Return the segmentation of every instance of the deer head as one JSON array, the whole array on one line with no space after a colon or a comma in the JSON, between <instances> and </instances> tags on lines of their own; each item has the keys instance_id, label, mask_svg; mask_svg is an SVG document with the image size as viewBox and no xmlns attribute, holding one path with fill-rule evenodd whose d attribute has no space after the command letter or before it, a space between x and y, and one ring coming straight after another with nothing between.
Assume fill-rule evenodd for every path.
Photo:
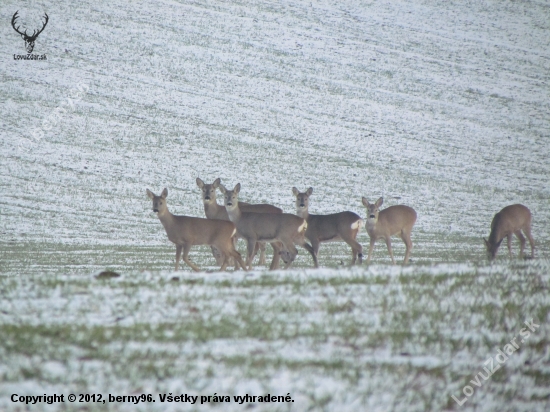
<instances>
[{"instance_id":1,"label":"deer head","mask_svg":"<svg viewBox=\"0 0 550 412\"><path fill-rule=\"evenodd\" d=\"M47 24L49 19L48 15L45 12L45 20L42 27L39 31L34 30L31 36L27 35L27 31L23 32L19 31L19 26L16 27L16 21L18 17L18 11L16 11L12 18L11 24L14 29L17 33L21 35L25 42L27 52L32 53L34 46L35 41L40 33L43 31Z\"/></svg>"}]
</instances>

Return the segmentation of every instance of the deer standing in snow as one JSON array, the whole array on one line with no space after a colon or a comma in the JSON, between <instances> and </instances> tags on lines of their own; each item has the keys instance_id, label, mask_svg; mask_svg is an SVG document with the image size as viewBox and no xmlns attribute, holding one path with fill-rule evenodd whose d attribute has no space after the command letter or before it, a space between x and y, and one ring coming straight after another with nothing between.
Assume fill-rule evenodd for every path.
<instances>
[{"instance_id":1,"label":"deer standing in snow","mask_svg":"<svg viewBox=\"0 0 550 412\"><path fill-rule=\"evenodd\" d=\"M205 214L208 219L230 220L226 209L224 206L218 204L216 198L216 191L222 182L219 177L211 184L207 184L197 177L196 182L201 191ZM244 202L239 202L239 206L243 212L264 213L270 213L281 214L283 210L270 204L251 204ZM265 254L265 242L257 242L255 247L254 256L256 255L258 248L260 251L259 265L260 263L262 265L266 263ZM212 254L218 259L219 254L213 247ZM278 266L279 257L274 254L274 258L278 264L274 266ZM282 245L278 245L280 250Z\"/></svg>"},{"instance_id":2,"label":"deer standing in snow","mask_svg":"<svg viewBox=\"0 0 550 412\"><path fill-rule=\"evenodd\" d=\"M530 211L526 206L519 204L509 205L505 207L495 215L491 224L491 232L488 240L484 239L487 250L488 258L491 261L495 259L499 247L505 236L507 239L507 244L510 258L512 258L511 243L512 237L515 233L520 242L520 258L523 254L526 241L524 236L522 235L522 231L528 237L531 248L531 253L530 258L534 258L535 243L531 233L531 226L532 216Z\"/></svg>"},{"instance_id":3,"label":"deer standing in snow","mask_svg":"<svg viewBox=\"0 0 550 412\"><path fill-rule=\"evenodd\" d=\"M147 188L146 193L153 203L153 210L157 215L165 229L169 240L176 245L176 257L175 270L177 271L179 267L179 261L183 251L183 260L195 271L200 271L199 267L189 260L188 254L192 246L197 245L213 245L218 249L223 257L223 262L220 269L221 271L225 270L228 264L229 257L233 257L244 270L245 268L241 255L235 250L233 239L236 233L236 228L234 224L228 221L218 220L212 220L186 216L176 216L169 212L166 200L168 192L165 187L160 196L157 196Z\"/></svg>"},{"instance_id":4,"label":"deer standing in snow","mask_svg":"<svg viewBox=\"0 0 550 412\"><path fill-rule=\"evenodd\" d=\"M362 262L362 247L356 240L357 235L364 221L355 213L348 211L325 215L315 215L309 213L309 199L314 189L310 187L306 192L301 192L295 187L291 188L296 199L296 208L298 216L306 219L308 226L305 235L310 242L314 252L317 257L321 241L325 242L343 240L352 248L352 265L356 263L358 257L360 265Z\"/></svg>"},{"instance_id":5,"label":"deer standing in snow","mask_svg":"<svg viewBox=\"0 0 550 412\"><path fill-rule=\"evenodd\" d=\"M383 202L382 196L373 204L369 203L367 199L363 197L362 202L367 209L367 216L366 229L370 239L367 263L370 262L375 242L382 237L385 241L393 264L395 264L391 243L391 236L395 235L399 235L405 244L406 248L404 263L408 263L413 244L411 238L411 232L417 218L417 214L413 208L403 205L397 205L391 206L383 210L379 209Z\"/></svg>"},{"instance_id":6,"label":"deer standing in snow","mask_svg":"<svg viewBox=\"0 0 550 412\"><path fill-rule=\"evenodd\" d=\"M224 195L224 202L229 218L236 226L239 233L247 242L247 256L246 265L250 270L256 242L261 241L278 242L282 243L284 249L288 254L288 260L285 265L285 269L291 265L298 253L295 245L299 245L305 248L311 255L314 261L315 266L318 266L316 257L311 246L305 241L305 233L307 228L307 224L306 220L295 215L283 213L281 214L264 214L240 211L238 196L241 186L239 182L232 190L228 190L221 184L220 189ZM274 250L274 254L279 254L280 250ZM274 269L273 264L269 269ZM276 245L274 248L279 249Z\"/></svg>"}]
</instances>

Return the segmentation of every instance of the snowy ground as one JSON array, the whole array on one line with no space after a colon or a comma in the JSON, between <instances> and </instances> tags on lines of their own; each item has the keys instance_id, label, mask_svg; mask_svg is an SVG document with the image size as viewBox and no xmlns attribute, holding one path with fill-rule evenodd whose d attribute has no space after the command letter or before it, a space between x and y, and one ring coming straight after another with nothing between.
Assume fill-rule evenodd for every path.
<instances>
[{"instance_id":1,"label":"snowy ground","mask_svg":"<svg viewBox=\"0 0 550 412\"><path fill-rule=\"evenodd\" d=\"M12 393L28 394L94 392L119 394L158 393L293 395L294 405L255 406L255 410L544 410L550 408L549 332L550 220L550 5L543 2L352 1L158 2L43 2L26 4L8 0L0 4L1 27L0 48L0 410L18 410L8 399ZM350 256L343 243L321 246L321 271L310 270L312 260L302 251L293 271L268 273L261 268L251 274L171 272L175 248L169 243L144 191L169 189L168 203L173 213L204 216L195 177L210 183L218 176L230 187L240 181L244 200L273 203L293 213L292 187L314 187L310 210L321 214L350 210L365 216L360 196L413 206L418 212L411 266L391 268L383 243L377 246L374 266L350 269L341 266ZM496 266L487 266L481 236L488 236L491 219L503 206L520 202L532 209L537 260L508 262L502 249ZM461 389L483 369L483 362L518 334L525 320L537 318L541 328L461 407L449 396L464 397ZM14 61L13 54L24 54L24 42L8 24L16 9L31 33L45 10L51 19L36 41L34 53L47 55L47 61ZM203 268L215 270L207 247L194 249L191 257ZM105 268L123 273L121 278L100 281L93 276ZM170 405L171 410L206 410L209 406L187 407ZM158 403L136 407L141 410L167 409ZM133 410L132 405L110 404L110 410ZM231 404L218 410L244 410L244 405ZM401 258L405 248L395 240L394 251ZM358 239L366 248L369 236L362 232ZM58 410L43 405L30 410Z\"/></svg>"}]
</instances>

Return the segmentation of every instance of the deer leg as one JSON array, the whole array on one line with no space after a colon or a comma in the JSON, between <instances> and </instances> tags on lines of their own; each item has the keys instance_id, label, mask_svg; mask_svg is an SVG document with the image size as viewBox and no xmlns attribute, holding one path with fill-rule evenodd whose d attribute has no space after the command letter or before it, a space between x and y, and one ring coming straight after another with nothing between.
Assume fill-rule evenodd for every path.
<instances>
[{"instance_id":1,"label":"deer leg","mask_svg":"<svg viewBox=\"0 0 550 412\"><path fill-rule=\"evenodd\" d=\"M352 258L351 265L355 265L358 257L359 259L359 264L362 264L362 246L356 241L356 237L358 232L358 228L349 232L344 232L341 236L344 241L351 247L352 251Z\"/></svg>"},{"instance_id":2,"label":"deer leg","mask_svg":"<svg viewBox=\"0 0 550 412\"><path fill-rule=\"evenodd\" d=\"M232 256L231 251L234 250L233 239L231 238L224 243L222 243L216 244L216 247L220 252L223 259L220 269L220 271L226 271L228 264L229 266L232 262Z\"/></svg>"},{"instance_id":3,"label":"deer leg","mask_svg":"<svg viewBox=\"0 0 550 412\"><path fill-rule=\"evenodd\" d=\"M410 253L412 249L412 241L410 237L410 233L409 233L402 231L401 236L401 238L404 242L406 247L406 251L404 260L404 264L407 264L409 260Z\"/></svg>"},{"instance_id":4,"label":"deer leg","mask_svg":"<svg viewBox=\"0 0 550 412\"><path fill-rule=\"evenodd\" d=\"M512 233L511 233L507 235L507 245L510 259L512 259L511 240L512 242Z\"/></svg>"},{"instance_id":5,"label":"deer leg","mask_svg":"<svg viewBox=\"0 0 550 412\"><path fill-rule=\"evenodd\" d=\"M200 268L191 262L188 256L189 250L190 252L191 245L186 243L186 244L183 245L183 258L184 262L188 264L194 271L200 271Z\"/></svg>"},{"instance_id":6,"label":"deer leg","mask_svg":"<svg viewBox=\"0 0 550 412\"><path fill-rule=\"evenodd\" d=\"M530 226L529 226L524 229L524 232L528 239L531 247L531 258L534 258L535 244L535 242L531 234L531 230Z\"/></svg>"},{"instance_id":7,"label":"deer leg","mask_svg":"<svg viewBox=\"0 0 550 412\"><path fill-rule=\"evenodd\" d=\"M256 242L254 247L253 256L252 254L252 259L254 259L260 247L259 242Z\"/></svg>"},{"instance_id":8,"label":"deer leg","mask_svg":"<svg viewBox=\"0 0 550 412\"><path fill-rule=\"evenodd\" d=\"M230 260L230 255L228 253L224 253L223 255L224 257L223 262L220 268L220 271L226 271L226 269Z\"/></svg>"},{"instance_id":9,"label":"deer leg","mask_svg":"<svg viewBox=\"0 0 550 412\"><path fill-rule=\"evenodd\" d=\"M359 259L359 264L363 263L362 262L362 246L354 239L350 239L346 240L346 242L352 249L352 260L351 265L355 265L358 257Z\"/></svg>"},{"instance_id":10,"label":"deer leg","mask_svg":"<svg viewBox=\"0 0 550 412\"><path fill-rule=\"evenodd\" d=\"M525 248L526 240L522 233L521 234L521 230L519 230L515 232L516 237L519 239L520 243L520 248L519 257L521 258L523 257L523 253Z\"/></svg>"},{"instance_id":11,"label":"deer leg","mask_svg":"<svg viewBox=\"0 0 550 412\"><path fill-rule=\"evenodd\" d=\"M265 242L258 242L258 244L260 251L259 264L261 265L265 265L266 263L266 246Z\"/></svg>"},{"instance_id":12,"label":"deer leg","mask_svg":"<svg viewBox=\"0 0 550 412\"><path fill-rule=\"evenodd\" d=\"M224 255L227 256L227 266L230 266L234 264L234 271L241 269L246 270L245 264L240 254L237 250L235 246L235 238L232 238L230 242L229 241L224 249ZM224 270L227 268L223 267L219 270Z\"/></svg>"},{"instance_id":13,"label":"deer leg","mask_svg":"<svg viewBox=\"0 0 550 412\"><path fill-rule=\"evenodd\" d=\"M317 252L318 254L319 245L317 245L317 251L308 243L304 241L304 242L301 246L303 247L309 252L313 259L314 263L314 267L317 268L319 267L318 263Z\"/></svg>"},{"instance_id":14,"label":"deer leg","mask_svg":"<svg viewBox=\"0 0 550 412\"><path fill-rule=\"evenodd\" d=\"M248 270L252 270L252 261L254 257L254 252L256 247L256 243L257 243L255 238L251 238L247 239L247 256L246 265L248 269Z\"/></svg>"},{"instance_id":15,"label":"deer leg","mask_svg":"<svg viewBox=\"0 0 550 412\"><path fill-rule=\"evenodd\" d=\"M273 257L272 262L269 269L274 270L279 268L279 262L281 257L280 254L282 249L282 245L278 242L274 242L270 243L273 249Z\"/></svg>"},{"instance_id":16,"label":"deer leg","mask_svg":"<svg viewBox=\"0 0 550 412\"><path fill-rule=\"evenodd\" d=\"M311 239L311 245L307 242L305 237L303 235L293 239L295 241L288 244L294 249L290 249L289 252L291 259L285 268L289 267L291 263L295 260L295 258L298 253L294 245L295 242L307 250L312 257L314 263L314 267L317 268L319 267L318 260L318 254L320 243L317 239Z\"/></svg>"},{"instance_id":17,"label":"deer leg","mask_svg":"<svg viewBox=\"0 0 550 412\"><path fill-rule=\"evenodd\" d=\"M237 251L232 249L231 254L236 263L235 267L237 268L234 270L238 270L237 262L240 265L243 270L246 270L245 263L242 259L242 258L241 254Z\"/></svg>"},{"instance_id":18,"label":"deer leg","mask_svg":"<svg viewBox=\"0 0 550 412\"><path fill-rule=\"evenodd\" d=\"M225 260L220 251L217 247L212 245L211 247L212 253L215 259L217 264L220 265L222 264L224 260Z\"/></svg>"},{"instance_id":19,"label":"deer leg","mask_svg":"<svg viewBox=\"0 0 550 412\"><path fill-rule=\"evenodd\" d=\"M304 242L300 245L303 247L310 253L313 259L314 263L314 267L317 268L319 267L318 262L318 254L320 246L320 242L316 239L310 239L311 243L311 245L309 245L304 239Z\"/></svg>"},{"instance_id":20,"label":"deer leg","mask_svg":"<svg viewBox=\"0 0 550 412\"><path fill-rule=\"evenodd\" d=\"M392 262L392 264L396 264L393 254L391 243L391 237L389 236L386 238L385 239L388 251L390 255Z\"/></svg>"},{"instance_id":21,"label":"deer leg","mask_svg":"<svg viewBox=\"0 0 550 412\"><path fill-rule=\"evenodd\" d=\"M178 271L179 267L179 262L180 260L183 247L182 245L176 245L176 258L175 267L175 271Z\"/></svg>"},{"instance_id":22,"label":"deer leg","mask_svg":"<svg viewBox=\"0 0 550 412\"><path fill-rule=\"evenodd\" d=\"M368 254L367 260L367 264L369 264L372 256L375 242L375 238L373 237L371 237L370 240Z\"/></svg>"},{"instance_id":23,"label":"deer leg","mask_svg":"<svg viewBox=\"0 0 550 412\"><path fill-rule=\"evenodd\" d=\"M235 258L231 257L230 257L228 265L230 266L232 265L234 266L234 270L239 270L240 266L241 267L245 270L243 265L240 265L240 261L239 263ZM231 239L232 248L231 250L237 251L237 244L238 240L237 236L233 236ZM232 254L231 252L231 256L235 256Z\"/></svg>"}]
</instances>

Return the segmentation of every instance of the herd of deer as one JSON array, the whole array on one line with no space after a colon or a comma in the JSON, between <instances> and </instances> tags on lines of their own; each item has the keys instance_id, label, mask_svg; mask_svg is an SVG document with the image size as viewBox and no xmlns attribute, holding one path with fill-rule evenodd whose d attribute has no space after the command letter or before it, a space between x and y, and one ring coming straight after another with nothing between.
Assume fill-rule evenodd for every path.
<instances>
[{"instance_id":1,"label":"herd of deer","mask_svg":"<svg viewBox=\"0 0 550 412\"><path fill-rule=\"evenodd\" d=\"M325 215L309 214L309 199L313 192L312 187L303 193L293 186L292 191L296 199L296 215L284 213L280 208L267 204L251 204L239 201L240 182L231 190L226 189L218 178L211 184L206 184L198 177L195 182L201 190L206 219L186 216L176 216L169 212L166 200L168 193L166 187L158 197L147 188L146 193L153 203L153 210L158 216L166 231L169 240L176 245L176 271L183 251L183 260L195 271L201 270L188 258L189 251L193 245L210 245L221 271L234 264L235 269L251 270L254 257L260 251L259 264L265 264L265 243L269 241L274 251L270 269L277 269L282 258L286 269L291 265L298 253L295 245L305 248L313 258L314 266L318 267L318 254L320 243L342 239L352 248L352 264L362 263L362 246L355 239L364 222L358 214L348 211ZM366 229L370 239L367 263L371 260L374 244L379 239L385 240L391 260L395 264L390 237L398 234L406 245L404 263L408 263L412 247L411 232L418 216L413 208L403 205L396 205L380 210L383 197L371 204L364 196L361 201L366 208ZM534 242L531 232L531 214L528 208L519 204L504 207L493 219L489 239L485 241L489 260L493 260L503 239L507 237L509 254L511 258L511 236L516 235L520 241L520 255L522 257L526 241L521 231L529 238L532 259L534 255ZM236 238L243 238L247 244L246 264L236 249ZM217 188L224 194L224 207L218 204L216 198Z\"/></svg>"}]
</instances>

